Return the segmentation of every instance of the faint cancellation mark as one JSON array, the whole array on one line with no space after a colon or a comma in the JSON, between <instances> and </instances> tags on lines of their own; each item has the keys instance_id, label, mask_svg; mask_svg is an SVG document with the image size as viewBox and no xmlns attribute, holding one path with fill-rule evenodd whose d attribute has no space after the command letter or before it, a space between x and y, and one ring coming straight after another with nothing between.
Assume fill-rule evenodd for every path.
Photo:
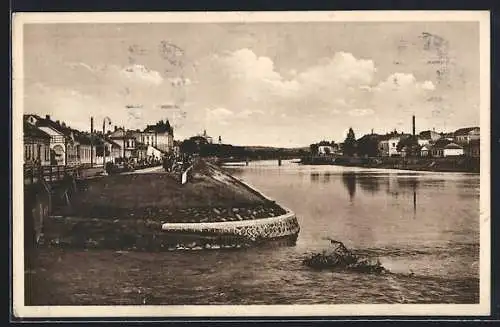
<instances>
[{"instance_id":1,"label":"faint cancellation mark","mask_svg":"<svg viewBox=\"0 0 500 327\"><path fill-rule=\"evenodd\" d=\"M173 43L162 39L158 46L158 55L166 65L162 68L164 75L168 80L172 86L171 95L174 104L163 104L156 107L170 112L174 127L181 127L180 121L187 117L187 112L181 109L186 100L186 92L185 88L187 81L184 75L184 69L185 53L184 49ZM136 44L129 46L127 50L130 64L136 64L139 58L151 54L148 50ZM140 115L139 112L142 107L141 105L129 105L127 107L130 115L136 118ZM130 90L127 86L123 91L125 95L130 94Z\"/></svg>"},{"instance_id":2,"label":"faint cancellation mark","mask_svg":"<svg viewBox=\"0 0 500 327\"><path fill-rule=\"evenodd\" d=\"M450 60L449 51L449 42L441 36L427 32L423 32L420 37L423 41L423 49L428 52L432 54L432 57L428 59L426 63L430 65L437 66L436 72L436 76L438 83L445 83L449 85Z\"/></svg>"}]
</instances>

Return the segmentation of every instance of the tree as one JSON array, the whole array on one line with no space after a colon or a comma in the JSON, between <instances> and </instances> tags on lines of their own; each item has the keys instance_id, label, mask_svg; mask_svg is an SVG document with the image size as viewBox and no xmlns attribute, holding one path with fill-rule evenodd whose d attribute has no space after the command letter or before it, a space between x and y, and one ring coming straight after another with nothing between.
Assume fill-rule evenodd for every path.
<instances>
[{"instance_id":1,"label":"tree","mask_svg":"<svg viewBox=\"0 0 500 327\"><path fill-rule=\"evenodd\" d=\"M417 156L420 152L421 147L420 146L416 137L412 136L408 137L401 138L396 147L396 151L401 152L405 147L408 155L413 156Z\"/></svg>"},{"instance_id":2,"label":"tree","mask_svg":"<svg viewBox=\"0 0 500 327\"><path fill-rule=\"evenodd\" d=\"M347 136L344 142L343 151L344 155L351 156L353 156L355 154L356 148L356 141L354 132L352 128L349 128L349 130L347 134Z\"/></svg>"},{"instance_id":3,"label":"tree","mask_svg":"<svg viewBox=\"0 0 500 327\"><path fill-rule=\"evenodd\" d=\"M378 141L377 137L370 135L366 135L359 140L358 139L357 146L357 150L359 155L363 156L374 157L378 156L379 152L378 147Z\"/></svg>"},{"instance_id":4,"label":"tree","mask_svg":"<svg viewBox=\"0 0 500 327\"><path fill-rule=\"evenodd\" d=\"M311 144L310 147L310 151L312 155L314 155L318 153L318 145L316 144Z\"/></svg>"},{"instance_id":5,"label":"tree","mask_svg":"<svg viewBox=\"0 0 500 327\"><path fill-rule=\"evenodd\" d=\"M183 141L180 146L180 151L183 153L188 154L192 154L198 151L199 151L199 149L197 145L192 139L188 139Z\"/></svg>"}]
</instances>

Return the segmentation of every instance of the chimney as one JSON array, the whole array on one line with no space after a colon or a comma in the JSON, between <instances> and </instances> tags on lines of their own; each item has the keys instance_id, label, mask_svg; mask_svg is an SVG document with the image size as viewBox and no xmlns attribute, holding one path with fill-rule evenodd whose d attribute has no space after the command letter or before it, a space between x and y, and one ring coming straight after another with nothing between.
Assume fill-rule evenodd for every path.
<instances>
[{"instance_id":1,"label":"chimney","mask_svg":"<svg viewBox=\"0 0 500 327\"><path fill-rule=\"evenodd\" d=\"M60 125L60 121L58 120L56 120L56 124Z\"/></svg>"},{"instance_id":2,"label":"chimney","mask_svg":"<svg viewBox=\"0 0 500 327\"><path fill-rule=\"evenodd\" d=\"M91 124L90 133L93 133L94 129L94 119L95 118L91 117Z\"/></svg>"},{"instance_id":3,"label":"chimney","mask_svg":"<svg viewBox=\"0 0 500 327\"><path fill-rule=\"evenodd\" d=\"M412 135L415 136L415 115L413 115L412 118Z\"/></svg>"},{"instance_id":4,"label":"chimney","mask_svg":"<svg viewBox=\"0 0 500 327\"><path fill-rule=\"evenodd\" d=\"M47 120L50 120L51 119L50 115L47 114L46 117Z\"/></svg>"},{"instance_id":5,"label":"chimney","mask_svg":"<svg viewBox=\"0 0 500 327\"><path fill-rule=\"evenodd\" d=\"M62 126L65 127L66 127L66 126L65 122L62 122Z\"/></svg>"},{"instance_id":6,"label":"chimney","mask_svg":"<svg viewBox=\"0 0 500 327\"><path fill-rule=\"evenodd\" d=\"M115 124L114 127L114 131L116 132L118 128Z\"/></svg>"}]
</instances>

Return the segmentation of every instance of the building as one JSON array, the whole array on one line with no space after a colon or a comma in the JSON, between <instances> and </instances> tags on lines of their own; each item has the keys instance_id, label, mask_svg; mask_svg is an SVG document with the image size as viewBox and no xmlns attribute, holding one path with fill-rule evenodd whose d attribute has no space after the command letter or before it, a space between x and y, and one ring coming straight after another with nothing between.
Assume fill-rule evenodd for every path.
<instances>
[{"instance_id":1,"label":"building","mask_svg":"<svg viewBox=\"0 0 500 327\"><path fill-rule=\"evenodd\" d=\"M102 133L97 133L94 138L94 144L96 148L95 164L100 165L110 162L114 163L117 159L121 157L122 152L119 144L112 140L107 135L103 137Z\"/></svg>"},{"instance_id":2,"label":"building","mask_svg":"<svg viewBox=\"0 0 500 327\"><path fill-rule=\"evenodd\" d=\"M333 146L329 145L319 145L318 148L317 152L319 156L324 156L334 154L336 150Z\"/></svg>"},{"instance_id":3,"label":"building","mask_svg":"<svg viewBox=\"0 0 500 327\"><path fill-rule=\"evenodd\" d=\"M480 140L470 140L468 144L464 145L464 153L465 155L470 157L479 158L480 156Z\"/></svg>"},{"instance_id":4,"label":"building","mask_svg":"<svg viewBox=\"0 0 500 327\"><path fill-rule=\"evenodd\" d=\"M138 141L144 144L153 146L163 152L167 153L171 153L173 150L173 128L170 124L168 120L165 122L162 120L153 125L148 125L144 130L139 137Z\"/></svg>"},{"instance_id":5,"label":"building","mask_svg":"<svg viewBox=\"0 0 500 327\"><path fill-rule=\"evenodd\" d=\"M145 144L140 142L136 142L134 152L133 150L133 155L132 155L135 160L140 162L148 160L147 159L147 153L148 145Z\"/></svg>"},{"instance_id":6,"label":"building","mask_svg":"<svg viewBox=\"0 0 500 327\"><path fill-rule=\"evenodd\" d=\"M469 127L467 128L462 128L457 130L453 133L454 141L459 144L467 144L471 142L473 140L479 140L480 138L480 128L478 127Z\"/></svg>"},{"instance_id":7,"label":"building","mask_svg":"<svg viewBox=\"0 0 500 327\"><path fill-rule=\"evenodd\" d=\"M132 133L136 139L136 141L146 145L157 146L158 142L158 137L157 133L151 131L146 128L145 131L136 130L136 131ZM161 142L161 138L160 136L160 140Z\"/></svg>"},{"instance_id":8,"label":"building","mask_svg":"<svg viewBox=\"0 0 500 327\"><path fill-rule=\"evenodd\" d=\"M80 131L73 130L73 136L75 145L77 150L78 165L89 166L96 163L96 147L93 143L89 133L80 132Z\"/></svg>"},{"instance_id":9,"label":"building","mask_svg":"<svg viewBox=\"0 0 500 327\"><path fill-rule=\"evenodd\" d=\"M443 152L443 156L446 157L456 156L460 156L464 155L464 151L463 147L455 143L450 143L444 147Z\"/></svg>"},{"instance_id":10,"label":"building","mask_svg":"<svg viewBox=\"0 0 500 327\"><path fill-rule=\"evenodd\" d=\"M207 144L212 144L213 142L213 138L207 134L206 130L204 130L203 133L197 135L197 136L205 139Z\"/></svg>"},{"instance_id":11,"label":"building","mask_svg":"<svg viewBox=\"0 0 500 327\"><path fill-rule=\"evenodd\" d=\"M379 151L381 156L386 157L399 156L400 152L397 150L397 146L401 139L402 135L403 134L395 134L397 135L391 134L393 135L387 135L383 136L379 142Z\"/></svg>"},{"instance_id":12,"label":"building","mask_svg":"<svg viewBox=\"0 0 500 327\"><path fill-rule=\"evenodd\" d=\"M431 155L431 151L432 147L430 144L426 144L422 146L420 150L420 156L425 157L427 157Z\"/></svg>"},{"instance_id":13,"label":"building","mask_svg":"<svg viewBox=\"0 0 500 327\"><path fill-rule=\"evenodd\" d=\"M453 142L449 140L444 138L441 138L438 140L431 146L430 153L432 157L438 157L436 158L443 157L444 157L444 147Z\"/></svg>"},{"instance_id":14,"label":"building","mask_svg":"<svg viewBox=\"0 0 500 327\"><path fill-rule=\"evenodd\" d=\"M149 145L147 147L147 156L148 160L159 160L163 157L163 153L158 149L153 146Z\"/></svg>"},{"instance_id":15,"label":"building","mask_svg":"<svg viewBox=\"0 0 500 327\"><path fill-rule=\"evenodd\" d=\"M50 142L51 136L43 131L39 129L31 123L27 121L23 121L23 131L24 153L24 164L29 165L37 165L46 166L50 165Z\"/></svg>"},{"instance_id":16,"label":"building","mask_svg":"<svg viewBox=\"0 0 500 327\"><path fill-rule=\"evenodd\" d=\"M30 114L24 116L25 120L26 121L44 132L50 136L50 156L51 165L67 165L69 166L78 164L77 149L74 139L73 131L63 122L56 121L52 121L50 116L48 115L44 118L38 117L40 116Z\"/></svg>"},{"instance_id":17,"label":"building","mask_svg":"<svg viewBox=\"0 0 500 327\"><path fill-rule=\"evenodd\" d=\"M119 128L115 126L114 131L107 136L116 144L118 144L121 150L120 156L117 158L125 158L127 159L134 158L136 147L136 135L134 135L134 132L126 131L123 127Z\"/></svg>"},{"instance_id":18,"label":"building","mask_svg":"<svg viewBox=\"0 0 500 327\"><path fill-rule=\"evenodd\" d=\"M454 135L454 133L440 133L441 138L439 139L444 139L449 141L452 142L455 140Z\"/></svg>"},{"instance_id":19,"label":"building","mask_svg":"<svg viewBox=\"0 0 500 327\"><path fill-rule=\"evenodd\" d=\"M427 130L428 131L423 131L419 133L418 138L418 144L421 146L423 146L434 142L441 138L441 135L435 131Z\"/></svg>"}]
</instances>

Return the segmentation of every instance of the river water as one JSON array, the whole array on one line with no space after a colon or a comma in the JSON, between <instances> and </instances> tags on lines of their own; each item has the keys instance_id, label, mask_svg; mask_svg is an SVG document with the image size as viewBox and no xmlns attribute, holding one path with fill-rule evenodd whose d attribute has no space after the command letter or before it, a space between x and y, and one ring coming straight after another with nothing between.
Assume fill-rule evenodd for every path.
<instances>
[{"instance_id":1,"label":"river water","mask_svg":"<svg viewBox=\"0 0 500 327\"><path fill-rule=\"evenodd\" d=\"M223 251L206 251L151 253L116 253L112 251L61 252L57 261L58 269L62 274L73 274L72 295L61 296L56 294L47 300L53 304L319 304L388 303L479 303L479 176L470 174L418 172L368 169L334 166L302 166L286 160L280 168L276 161L251 162L249 166L225 168L233 175L244 180L296 213L301 227L296 246ZM309 253L326 249L329 245L326 237L336 239L358 253L379 258L382 264L394 274L372 275L363 273L315 271L301 265L302 258Z\"/></svg>"}]
</instances>

